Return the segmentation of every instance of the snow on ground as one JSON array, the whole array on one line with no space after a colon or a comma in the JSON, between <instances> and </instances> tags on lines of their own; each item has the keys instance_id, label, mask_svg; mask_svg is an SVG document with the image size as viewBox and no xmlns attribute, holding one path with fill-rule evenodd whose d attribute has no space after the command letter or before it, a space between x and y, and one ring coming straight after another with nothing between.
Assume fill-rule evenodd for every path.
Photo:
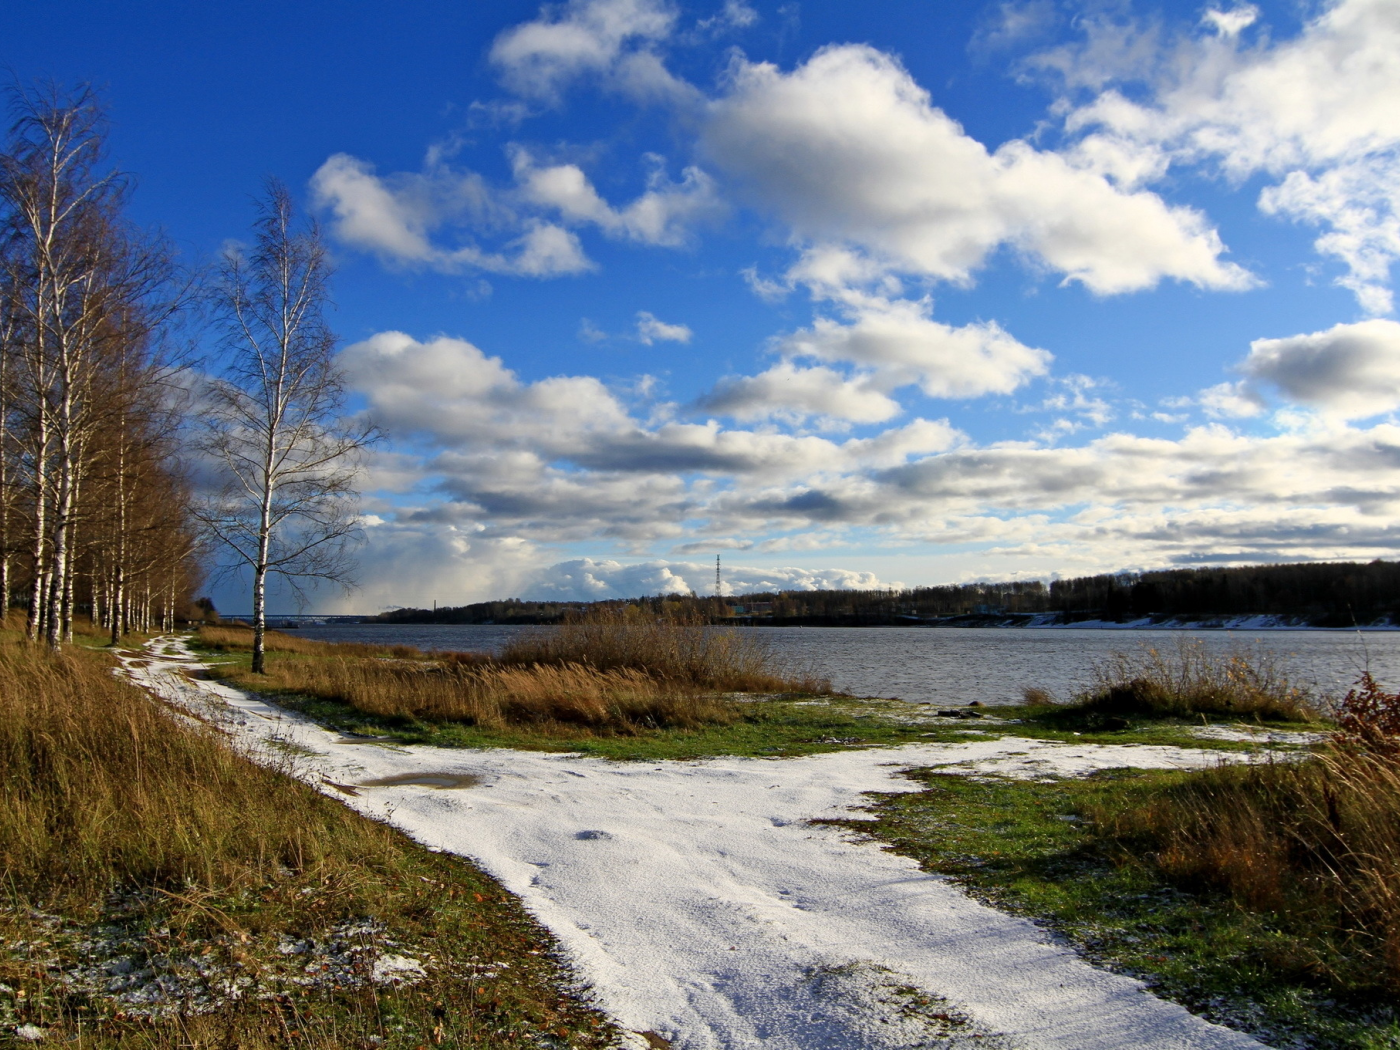
<instances>
[{"instance_id":1,"label":"snow on ground","mask_svg":"<svg viewBox=\"0 0 1400 1050\"><path fill-rule=\"evenodd\" d=\"M129 668L133 678L159 695L227 730L237 745L271 761L296 752L299 775L366 814L390 821L430 847L471 857L526 903L560 940L606 1010L633 1032L655 1032L685 1050L893 1050L908 1047L1006 1047L1081 1050L1258 1047L1258 1043L1152 996L1137 981L1094 968L1029 922L989 909L911 861L810 819L855 816L867 793L918 790L899 770L925 766L1033 777L1079 774L1108 767L1185 768L1217 762L1219 754L1172 747L1076 745L1010 738L849 751L794 759L721 758L684 762L625 763L565 754L377 745L329 731L219 683L192 680L183 673L194 661L178 640L162 639ZM403 783L417 773L429 783Z\"/></svg>"}]
</instances>

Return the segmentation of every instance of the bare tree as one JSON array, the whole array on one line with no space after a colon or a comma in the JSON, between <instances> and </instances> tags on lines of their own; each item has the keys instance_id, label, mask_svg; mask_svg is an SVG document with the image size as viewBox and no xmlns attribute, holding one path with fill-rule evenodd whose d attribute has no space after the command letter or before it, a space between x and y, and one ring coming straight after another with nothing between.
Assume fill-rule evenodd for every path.
<instances>
[{"instance_id":1,"label":"bare tree","mask_svg":"<svg viewBox=\"0 0 1400 1050\"><path fill-rule=\"evenodd\" d=\"M215 296L224 327L227 361L224 374L208 387L202 450L221 475L221 486L202 506L198 514L227 553L229 566L253 570L253 672L263 674L267 577L272 574L286 580L300 599L305 583L331 582L348 588L352 582L351 544L358 534L355 485L361 454L377 436L373 426L344 421L344 381L333 359L335 337L324 321L330 266L316 225L297 225L290 196L281 184L270 180L255 227L255 244L247 255L233 250L226 256Z\"/></svg>"}]
</instances>

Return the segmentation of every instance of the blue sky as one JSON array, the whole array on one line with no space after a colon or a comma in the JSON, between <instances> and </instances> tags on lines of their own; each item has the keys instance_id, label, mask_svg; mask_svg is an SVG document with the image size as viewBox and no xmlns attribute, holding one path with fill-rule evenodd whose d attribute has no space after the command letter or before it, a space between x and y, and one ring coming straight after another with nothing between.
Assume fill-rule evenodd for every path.
<instances>
[{"instance_id":1,"label":"blue sky","mask_svg":"<svg viewBox=\"0 0 1400 1050\"><path fill-rule=\"evenodd\" d=\"M577 0L560 4L11 4L0 55L19 78L96 83L111 109L113 160L137 176L136 219L165 229L192 261L247 233L253 194L273 174L321 221L337 262L335 324L358 407L375 414L389 436L367 472L360 591L314 596L325 611L517 596L595 597L712 587L712 556L724 554L729 586L879 586L1252 561L1395 557L1400 454L1400 332L1391 295L1400 231L1400 10L1395 0L1243 4L789 2ZM222 584L215 598L228 609L244 603L237 583Z\"/></svg>"}]
</instances>

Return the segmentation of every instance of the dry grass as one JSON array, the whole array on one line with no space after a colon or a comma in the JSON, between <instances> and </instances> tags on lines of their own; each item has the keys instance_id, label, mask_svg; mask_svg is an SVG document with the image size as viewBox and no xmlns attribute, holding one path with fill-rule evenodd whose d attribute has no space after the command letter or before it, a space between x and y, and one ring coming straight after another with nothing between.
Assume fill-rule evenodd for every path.
<instances>
[{"instance_id":1,"label":"dry grass","mask_svg":"<svg viewBox=\"0 0 1400 1050\"><path fill-rule=\"evenodd\" d=\"M1267 913L1289 930L1322 947L1297 960L1274 960L1341 987L1379 985L1400 993L1400 764L1365 749L1334 749L1304 761L1223 767L1197 774L1132 810L1093 814L1104 835L1124 841L1135 856L1147 851L1160 869L1174 881L1221 890L1248 910Z\"/></svg>"},{"instance_id":2,"label":"dry grass","mask_svg":"<svg viewBox=\"0 0 1400 1050\"><path fill-rule=\"evenodd\" d=\"M453 661L387 661L340 657L318 659L290 656L278 660L264 677L235 677L235 683L253 688L272 688L339 702L376 717L464 723L493 729L525 725L548 731L552 727L631 733L644 729L726 724L739 718L738 705L629 669L602 670L578 664L519 666Z\"/></svg>"},{"instance_id":3,"label":"dry grass","mask_svg":"<svg viewBox=\"0 0 1400 1050\"><path fill-rule=\"evenodd\" d=\"M389 827L367 820L297 781L234 755L214 733L171 717L138 690L113 676L110 658L78 649L58 658L6 635L0 637L0 913L0 1025L34 1024L51 1040L79 1047L217 1048L286 1046L407 1048L438 1042L467 1047L538 1046L544 1034L569 1032L568 1045L597 1047L607 1042L597 1016L570 997L547 937L500 888L463 861L425 853ZM223 1005L144 1017L85 992L71 992L59 977L76 966L102 964L92 945L116 939L128 970L163 973L163 958L205 959L215 971L201 986ZM288 938L325 944L337 928L367 922L384 933L356 950L405 952L428 961L428 974L416 985L398 990L375 986L364 969L357 983L307 986L298 960L280 949ZM242 981L249 993L232 999L218 989ZM483 990L472 975L483 970L501 974Z\"/></svg>"},{"instance_id":4,"label":"dry grass","mask_svg":"<svg viewBox=\"0 0 1400 1050\"><path fill-rule=\"evenodd\" d=\"M6 771L6 789L0 796L0 857L10 883L30 892L68 900L97 900L110 885L132 881L171 887L193 882L226 890L279 869L314 870L354 853L382 854L388 847L387 831L345 813L325 810L310 792L290 791L277 773L251 765L229 751L211 734L181 729L95 659L57 658L23 644L0 647L0 767Z\"/></svg>"},{"instance_id":5,"label":"dry grass","mask_svg":"<svg viewBox=\"0 0 1400 1050\"><path fill-rule=\"evenodd\" d=\"M1075 700L1074 709L1087 713L1191 718L1203 715L1272 721L1311 722L1320 718L1318 699L1308 690L1290 683L1278 661L1266 651L1237 649L1220 657L1211 655L1200 640L1182 639L1173 651L1145 648L1135 653L1120 653L1094 667L1095 685Z\"/></svg>"},{"instance_id":6,"label":"dry grass","mask_svg":"<svg viewBox=\"0 0 1400 1050\"><path fill-rule=\"evenodd\" d=\"M828 691L828 682L782 675L761 640L735 631L708 627L703 621L656 618L635 609L606 608L555 629L533 633L511 643L498 658L468 653L424 654L412 648L321 643L268 632L268 651L279 654L264 676L233 674L232 681L253 690L269 688L344 704L373 717L459 723L493 729L524 726L540 732L631 734L648 730L733 724L743 709L720 694L734 692L790 693ZM207 648L248 649L252 632L203 627L199 643Z\"/></svg>"},{"instance_id":7,"label":"dry grass","mask_svg":"<svg viewBox=\"0 0 1400 1050\"><path fill-rule=\"evenodd\" d=\"M290 653L306 655L326 655L334 652L343 656L390 657L409 659L425 657L421 650L408 646L378 646L362 643L329 643L295 636L269 629L265 634L265 651L272 653ZM198 629L198 637L203 648L215 651L250 651L252 646L253 631L250 627L235 625L203 626Z\"/></svg>"},{"instance_id":8,"label":"dry grass","mask_svg":"<svg viewBox=\"0 0 1400 1050\"><path fill-rule=\"evenodd\" d=\"M631 671L701 689L740 692L830 692L830 682L792 673L778 666L773 654L758 635L729 628L709 627L702 618L658 617L635 607L603 607L585 616L568 621L553 630L530 633L506 646L499 659L507 665L584 665L603 671Z\"/></svg>"}]
</instances>

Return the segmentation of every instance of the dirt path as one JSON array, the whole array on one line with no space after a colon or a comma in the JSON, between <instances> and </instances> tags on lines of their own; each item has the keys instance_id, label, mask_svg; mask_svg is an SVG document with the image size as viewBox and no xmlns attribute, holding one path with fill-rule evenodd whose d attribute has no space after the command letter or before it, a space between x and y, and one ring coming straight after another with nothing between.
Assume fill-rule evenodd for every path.
<instances>
[{"instance_id":1,"label":"dirt path","mask_svg":"<svg viewBox=\"0 0 1400 1050\"><path fill-rule=\"evenodd\" d=\"M470 856L521 898L563 943L607 1010L632 1031L658 1033L683 1050L890 1050L919 1047L1006 1047L1093 1050L1258 1047L1250 1037L1210 1024L1144 991L1138 982L1094 968L1029 923L985 907L911 861L806 821L850 814L866 793L916 790L899 769L944 764L1023 775L1067 773L1107 767L1183 768L1218 761L1218 753L1165 747L1068 745L1012 738L767 760L726 758L691 762L629 763L534 752L395 747L357 742L214 682L192 680L182 672L194 662L180 642L162 638L131 675L156 693L228 730L238 746L273 760L295 753L299 774L362 812L389 820L431 847Z\"/></svg>"}]
</instances>

